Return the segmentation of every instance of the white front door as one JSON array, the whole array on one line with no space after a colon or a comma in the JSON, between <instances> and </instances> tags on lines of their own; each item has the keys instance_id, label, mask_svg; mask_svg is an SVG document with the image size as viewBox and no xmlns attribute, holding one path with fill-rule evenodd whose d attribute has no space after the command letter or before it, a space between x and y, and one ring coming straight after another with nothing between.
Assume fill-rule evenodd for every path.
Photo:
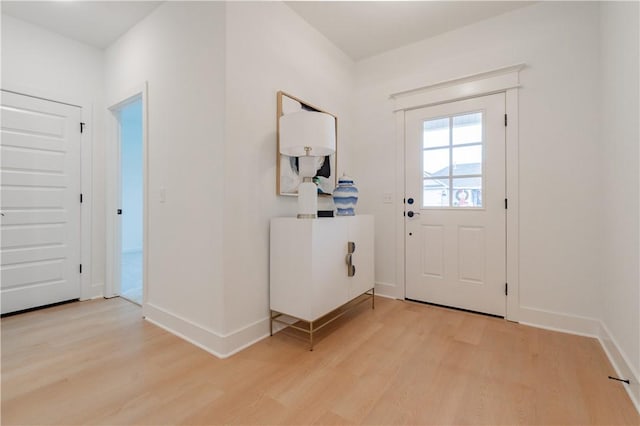
<instances>
[{"instance_id":1,"label":"white front door","mask_svg":"<svg viewBox=\"0 0 640 426\"><path fill-rule=\"evenodd\" d=\"M506 277L505 142L505 97L503 93L408 111L405 122L406 140L406 298L501 316L505 316L506 310L505 285Z\"/></svg>"},{"instance_id":2,"label":"white front door","mask_svg":"<svg viewBox=\"0 0 640 426\"><path fill-rule=\"evenodd\" d=\"M8 92L2 91L1 110L1 159L0 163L1 181L1 278L0 289L2 314L78 298L81 292L80 281L80 132L81 108Z\"/></svg>"}]
</instances>

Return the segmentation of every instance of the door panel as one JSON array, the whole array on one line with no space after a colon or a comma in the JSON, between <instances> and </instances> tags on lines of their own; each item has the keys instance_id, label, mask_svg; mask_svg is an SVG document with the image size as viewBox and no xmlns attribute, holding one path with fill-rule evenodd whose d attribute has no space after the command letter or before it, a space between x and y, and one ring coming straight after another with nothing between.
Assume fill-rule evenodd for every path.
<instances>
[{"instance_id":1,"label":"door panel","mask_svg":"<svg viewBox=\"0 0 640 426\"><path fill-rule=\"evenodd\" d=\"M2 179L0 188L2 217L0 254L2 267L0 291L2 296L1 313L7 313L80 297L79 265L80 261L80 132L81 108L2 91L2 132L0 172Z\"/></svg>"},{"instance_id":2,"label":"door panel","mask_svg":"<svg viewBox=\"0 0 640 426\"><path fill-rule=\"evenodd\" d=\"M406 183L407 199L413 198L414 202L406 205L406 298L503 316L505 315L506 240L504 199L505 195L505 139L504 118L505 106L504 93L408 111L406 117Z\"/></svg>"},{"instance_id":3,"label":"door panel","mask_svg":"<svg viewBox=\"0 0 640 426\"><path fill-rule=\"evenodd\" d=\"M444 273L444 227L439 225L421 225L421 237L423 248L423 275L438 278L442 278Z\"/></svg>"}]
</instances>

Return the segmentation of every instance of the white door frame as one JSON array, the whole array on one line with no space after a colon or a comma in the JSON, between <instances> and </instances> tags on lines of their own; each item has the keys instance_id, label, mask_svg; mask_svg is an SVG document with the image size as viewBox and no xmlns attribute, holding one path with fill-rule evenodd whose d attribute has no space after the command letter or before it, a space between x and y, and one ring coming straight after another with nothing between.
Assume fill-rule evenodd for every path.
<instances>
[{"instance_id":1,"label":"white door frame","mask_svg":"<svg viewBox=\"0 0 640 426\"><path fill-rule=\"evenodd\" d=\"M80 261L82 265L82 273L80 277L81 287L80 300L86 300L102 296L103 286L102 282L94 285L92 277L92 246L93 242L92 233L92 207L93 203L92 190L92 179L93 175L92 162L92 152L94 137L93 102L88 99L80 99L67 93L59 93L28 86L11 84L2 86L1 90L17 94L78 107L81 109L81 121L85 123L83 132L81 134L81 166L80 187L83 198L81 206L80 243Z\"/></svg>"},{"instance_id":2,"label":"white door frame","mask_svg":"<svg viewBox=\"0 0 640 426\"><path fill-rule=\"evenodd\" d=\"M506 196L508 200L508 207L506 217L506 274L508 290L505 319L518 322L520 316L519 289L519 229L518 134L518 104L519 72L525 67L524 63L510 66L395 93L389 96L395 103L394 109L396 125L396 192L398 196L396 203L396 245L397 249L396 264L396 283L403 285L397 287L395 297L404 299L406 294L405 223L404 215L406 194L405 181L405 112L412 109L420 108L503 92L506 100L505 108L508 119L506 130Z\"/></svg>"},{"instance_id":3,"label":"white door frame","mask_svg":"<svg viewBox=\"0 0 640 426\"><path fill-rule=\"evenodd\" d=\"M108 133L106 147L106 278L104 291L105 297L113 297L119 295L119 291L121 247L120 240L120 224L116 212L120 205L120 125L117 115L118 110L137 99L141 98L142 108L142 152L143 162L142 166L143 186L143 238L142 244L143 256L142 260L143 310L147 302L148 250L148 136L147 82L144 83L121 94L110 103L107 124Z\"/></svg>"}]
</instances>

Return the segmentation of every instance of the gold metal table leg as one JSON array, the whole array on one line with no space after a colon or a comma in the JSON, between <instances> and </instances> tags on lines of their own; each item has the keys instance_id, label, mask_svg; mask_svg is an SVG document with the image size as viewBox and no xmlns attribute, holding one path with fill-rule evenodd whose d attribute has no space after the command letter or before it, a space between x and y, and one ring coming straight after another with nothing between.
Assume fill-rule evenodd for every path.
<instances>
[{"instance_id":1,"label":"gold metal table leg","mask_svg":"<svg viewBox=\"0 0 640 426\"><path fill-rule=\"evenodd\" d=\"M375 309L375 287L373 287L372 290L372 309Z\"/></svg>"},{"instance_id":2,"label":"gold metal table leg","mask_svg":"<svg viewBox=\"0 0 640 426\"><path fill-rule=\"evenodd\" d=\"M367 302L367 296L371 296L372 302L372 309L375 309L375 287L361 294L334 311L333 310L334 315L330 315L330 313L321 318L320 318L315 321L325 320L322 324L318 325L312 321L304 320L276 311L270 309L270 335L273 336L273 323L275 322L284 326L284 328L290 328L309 334L309 350L313 352L314 344L314 334L327 325L340 318L360 304ZM304 327L278 318L284 316L299 320L299 321L307 324L309 326Z\"/></svg>"}]
</instances>

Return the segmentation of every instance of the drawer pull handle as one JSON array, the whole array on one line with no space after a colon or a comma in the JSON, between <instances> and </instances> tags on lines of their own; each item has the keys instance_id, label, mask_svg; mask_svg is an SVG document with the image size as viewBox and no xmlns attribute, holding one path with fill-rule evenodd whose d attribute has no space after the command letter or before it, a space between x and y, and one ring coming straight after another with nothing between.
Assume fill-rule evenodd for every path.
<instances>
[{"instance_id":1,"label":"drawer pull handle","mask_svg":"<svg viewBox=\"0 0 640 426\"><path fill-rule=\"evenodd\" d=\"M348 254L347 254L345 259L347 266L347 273L348 277L352 277L354 276L356 272L356 268L355 267L352 263L352 254L354 253L355 249L355 242L349 241L348 244Z\"/></svg>"}]
</instances>

